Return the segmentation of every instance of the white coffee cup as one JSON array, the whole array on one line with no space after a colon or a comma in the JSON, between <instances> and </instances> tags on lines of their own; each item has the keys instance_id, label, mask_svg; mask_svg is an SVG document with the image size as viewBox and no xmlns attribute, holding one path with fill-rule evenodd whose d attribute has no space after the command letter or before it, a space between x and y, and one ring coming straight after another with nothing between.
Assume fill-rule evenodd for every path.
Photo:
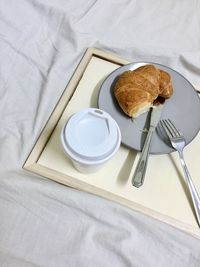
<instances>
[{"instance_id":1,"label":"white coffee cup","mask_svg":"<svg viewBox=\"0 0 200 267\"><path fill-rule=\"evenodd\" d=\"M120 130L116 122L109 114L102 110L95 108L87 108L89 109L84 109L72 115L63 127L61 133L61 140L64 151L71 160L75 168L79 171L83 173L90 173L94 172L98 170L109 160L115 155L119 148L121 143L121 135Z\"/></svg>"}]
</instances>

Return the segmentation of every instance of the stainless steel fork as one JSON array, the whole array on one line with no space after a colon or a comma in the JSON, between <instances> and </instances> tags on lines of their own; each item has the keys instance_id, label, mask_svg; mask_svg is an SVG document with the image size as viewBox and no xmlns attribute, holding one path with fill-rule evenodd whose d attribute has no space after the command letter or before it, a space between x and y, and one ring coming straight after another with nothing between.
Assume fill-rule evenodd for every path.
<instances>
[{"instance_id":1,"label":"stainless steel fork","mask_svg":"<svg viewBox=\"0 0 200 267\"><path fill-rule=\"evenodd\" d=\"M183 150L185 146L185 139L181 132L176 128L170 119L164 119L159 122L160 126L164 129L165 132L168 137L172 147L176 150L178 151L180 157L181 165L182 165L186 180L191 196L193 203L197 219L199 225L200 227L200 199L196 189L190 175L185 162L183 155Z\"/></svg>"}]
</instances>

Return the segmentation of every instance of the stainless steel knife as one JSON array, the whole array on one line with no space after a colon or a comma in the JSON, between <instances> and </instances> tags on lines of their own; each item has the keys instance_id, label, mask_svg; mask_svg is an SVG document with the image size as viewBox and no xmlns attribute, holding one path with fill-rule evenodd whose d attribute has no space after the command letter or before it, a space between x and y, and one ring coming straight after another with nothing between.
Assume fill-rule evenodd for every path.
<instances>
[{"instance_id":1,"label":"stainless steel knife","mask_svg":"<svg viewBox=\"0 0 200 267\"><path fill-rule=\"evenodd\" d=\"M139 188L143 184L145 176L148 159L150 146L152 138L152 136L159 121L161 116L163 105L164 104L159 104L158 106L154 106L151 108L151 112L150 125L148 131L148 132L144 145L142 149L141 154L134 173L133 176L132 181L132 185Z\"/></svg>"}]
</instances>

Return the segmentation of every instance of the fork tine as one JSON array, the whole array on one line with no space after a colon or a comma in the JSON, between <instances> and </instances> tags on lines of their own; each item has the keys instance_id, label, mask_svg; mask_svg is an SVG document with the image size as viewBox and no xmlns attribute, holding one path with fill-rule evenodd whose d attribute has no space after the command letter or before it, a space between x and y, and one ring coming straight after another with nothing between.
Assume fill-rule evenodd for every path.
<instances>
[{"instance_id":1,"label":"fork tine","mask_svg":"<svg viewBox=\"0 0 200 267\"><path fill-rule=\"evenodd\" d=\"M176 136L180 136L181 134L177 128L175 126L170 119L167 119L168 124L169 126L172 130Z\"/></svg>"},{"instance_id":2,"label":"fork tine","mask_svg":"<svg viewBox=\"0 0 200 267\"><path fill-rule=\"evenodd\" d=\"M168 125L166 121L167 120L161 120L160 123L162 127L165 131L166 133L169 137L169 138L173 137L173 134L172 134Z\"/></svg>"},{"instance_id":3,"label":"fork tine","mask_svg":"<svg viewBox=\"0 0 200 267\"><path fill-rule=\"evenodd\" d=\"M168 129L171 133L173 138L174 137L176 136L176 130L175 132L174 127L171 126L173 125L169 119L166 119L166 124L168 128Z\"/></svg>"}]
</instances>

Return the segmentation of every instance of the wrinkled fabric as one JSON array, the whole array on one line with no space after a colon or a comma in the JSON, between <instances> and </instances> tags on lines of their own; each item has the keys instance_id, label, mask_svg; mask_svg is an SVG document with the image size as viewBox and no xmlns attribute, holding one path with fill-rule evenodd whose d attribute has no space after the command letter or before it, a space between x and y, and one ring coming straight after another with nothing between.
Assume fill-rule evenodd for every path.
<instances>
[{"instance_id":1,"label":"wrinkled fabric","mask_svg":"<svg viewBox=\"0 0 200 267\"><path fill-rule=\"evenodd\" d=\"M36 267L92 266L143 267L167 266L176 267L200 266L200 241L195 238L146 216L99 197L67 187L50 180L22 170L23 164L81 58L88 47L95 47L118 55L130 61L145 61L161 63L171 67L182 74L194 85L200 85L200 2L196 0L174 0L156 1L116 0L106 1L100 0L56 1L48 0L11 1L0 0L0 119L1 123L0 132L0 267Z\"/></svg>"}]
</instances>

